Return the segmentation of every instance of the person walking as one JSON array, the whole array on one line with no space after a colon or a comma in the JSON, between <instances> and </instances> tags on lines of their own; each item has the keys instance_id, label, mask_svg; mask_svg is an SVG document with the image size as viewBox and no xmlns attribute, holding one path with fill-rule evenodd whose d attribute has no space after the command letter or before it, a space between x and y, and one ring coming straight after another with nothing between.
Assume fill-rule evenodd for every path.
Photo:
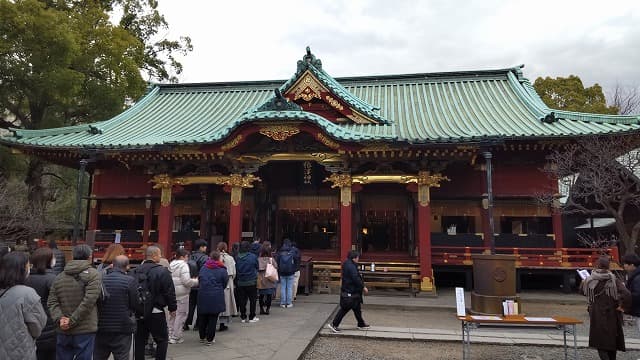
<instances>
[{"instance_id":1,"label":"person walking","mask_svg":"<svg viewBox=\"0 0 640 360\"><path fill-rule=\"evenodd\" d=\"M55 360L56 356L56 328L47 307L47 303L50 290L56 278L56 274L52 270L56 263L56 259L53 251L49 248L37 248L31 256L32 269L24 284L33 288L40 297L41 303L47 316L47 322L41 334L36 341L36 354L38 360Z\"/></svg>"},{"instance_id":2,"label":"person walking","mask_svg":"<svg viewBox=\"0 0 640 360\"><path fill-rule=\"evenodd\" d=\"M0 264L0 320L3 324L0 328L0 359L20 359L33 360L37 359L36 350L36 340L40 335L47 322L47 315L41 303L41 299L33 288L24 285L29 276L30 266L27 255L22 252L10 252L2 257Z\"/></svg>"},{"instance_id":3,"label":"person walking","mask_svg":"<svg viewBox=\"0 0 640 360\"><path fill-rule=\"evenodd\" d=\"M134 278L127 274L129 263L128 257L124 255L119 255L111 259L110 266L103 277L103 285L109 296L101 304L99 311L98 325L94 353L94 360L106 360L113 354L113 360L129 360L132 343L132 336L135 330L136 323L135 316L135 310L139 305L139 301L136 282Z\"/></svg>"},{"instance_id":4,"label":"person walking","mask_svg":"<svg viewBox=\"0 0 640 360\"><path fill-rule=\"evenodd\" d=\"M59 250L56 242L53 238L49 243L49 247L53 252L55 259L56 259L55 264L52 268L55 275L57 275L63 271L66 265L66 259L64 253L60 250Z\"/></svg>"},{"instance_id":5,"label":"person walking","mask_svg":"<svg viewBox=\"0 0 640 360\"><path fill-rule=\"evenodd\" d=\"M220 260L220 254L216 249L210 253L209 258L201 270L199 276L200 286L199 293L198 306L199 330L200 342L210 346L215 342L215 335L217 322L219 314L226 311L224 291L229 281L227 271L224 265Z\"/></svg>"},{"instance_id":6,"label":"person walking","mask_svg":"<svg viewBox=\"0 0 640 360\"><path fill-rule=\"evenodd\" d=\"M371 328L363 319L361 311L361 305L363 301L363 295L368 294L368 290L363 281L358 271L358 265L360 253L352 249L348 255L342 266L340 304L340 308L333 320L328 325L332 332L337 333L341 332L339 326L342 320L351 309L357 321L357 327L362 330Z\"/></svg>"},{"instance_id":7,"label":"person walking","mask_svg":"<svg viewBox=\"0 0 640 360\"><path fill-rule=\"evenodd\" d=\"M635 254L627 254L622 257L623 268L627 273L627 279L626 286L631 294L631 306L628 313L633 316L636 328L640 333L640 257Z\"/></svg>"},{"instance_id":8,"label":"person walking","mask_svg":"<svg viewBox=\"0 0 640 360\"><path fill-rule=\"evenodd\" d=\"M155 356L156 360L166 360L168 344L168 330L166 316L163 309L167 307L171 317L175 317L177 308L175 290L170 272L158 262L162 259L160 247L153 245L146 248L145 259L134 271L133 275L137 282L138 292L143 292L145 296L142 313L138 310L136 315L138 318L134 346L135 360L145 360L145 346L150 333L157 345Z\"/></svg>"},{"instance_id":9,"label":"person walking","mask_svg":"<svg viewBox=\"0 0 640 360\"><path fill-rule=\"evenodd\" d=\"M205 239L200 239L195 242L194 250L191 254L188 261L189 265L194 268L196 274L198 274L208 258L207 253L208 245ZM184 326L184 330L189 330L189 325L193 324L193 319L197 305L198 293L198 285L191 287L189 299L189 312ZM196 330L198 326L197 321L193 328Z\"/></svg>"},{"instance_id":10,"label":"person walking","mask_svg":"<svg viewBox=\"0 0 640 360\"><path fill-rule=\"evenodd\" d=\"M238 314L237 306L235 296L235 288L236 264L233 256L227 253L227 244L224 242L218 242L217 249L221 255L220 259L227 269L228 277L227 285L224 290L225 304L225 311L220 314L218 319L219 327L219 331L223 331L227 330L233 316L237 316Z\"/></svg>"},{"instance_id":11,"label":"person walking","mask_svg":"<svg viewBox=\"0 0 640 360\"><path fill-rule=\"evenodd\" d=\"M283 308L288 308L293 307L292 301L293 297L293 289L294 277L296 270L296 254L291 247L291 243L289 239L285 239L277 257L277 264L281 286L280 297L280 306Z\"/></svg>"},{"instance_id":12,"label":"person walking","mask_svg":"<svg viewBox=\"0 0 640 360\"><path fill-rule=\"evenodd\" d=\"M269 264L277 270L277 263L273 258L271 244L269 241L265 241L260 252L260 257L257 259L259 264L257 285L259 298L260 314L263 315L269 315L273 296L275 295L277 283L278 279L270 279L266 277L267 268Z\"/></svg>"},{"instance_id":13,"label":"person walking","mask_svg":"<svg viewBox=\"0 0 640 360\"><path fill-rule=\"evenodd\" d=\"M259 321L259 317L256 317L257 284L258 260L256 256L250 252L250 243L247 241L242 241L239 248L238 256L236 262L236 271L238 279L238 290L240 311L241 323L247 322L252 323ZM249 301L249 316L247 319L247 301Z\"/></svg>"},{"instance_id":14,"label":"person walking","mask_svg":"<svg viewBox=\"0 0 640 360\"><path fill-rule=\"evenodd\" d=\"M189 309L189 300L191 288L198 285L198 278L192 278L189 266L187 263L188 253L183 247L176 250L176 259L171 262L169 268L175 289L177 305L176 316L169 319L168 327L170 344L178 344L183 342L183 327L188 315Z\"/></svg>"},{"instance_id":15,"label":"person walking","mask_svg":"<svg viewBox=\"0 0 640 360\"><path fill-rule=\"evenodd\" d=\"M66 264L64 271L57 276L53 284L49 295L48 306L51 316L58 329L56 349L56 359L61 360L71 359L84 360L90 360L93 354L98 323L97 301L101 293L101 277L97 270L91 267L92 250L87 244L80 244L73 247L73 260Z\"/></svg>"},{"instance_id":16,"label":"person walking","mask_svg":"<svg viewBox=\"0 0 640 360\"><path fill-rule=\"evenodd\" d=\"M610 259L606 255L599 258L593 271L581 284L581 291L587 298L590 321L589 336L589 347L596 348L601 360L615 360L617 351L625 351L622 314L624 309L629 309L631 295L622 282L610 270Z\"/></svg>"}]
</instances>

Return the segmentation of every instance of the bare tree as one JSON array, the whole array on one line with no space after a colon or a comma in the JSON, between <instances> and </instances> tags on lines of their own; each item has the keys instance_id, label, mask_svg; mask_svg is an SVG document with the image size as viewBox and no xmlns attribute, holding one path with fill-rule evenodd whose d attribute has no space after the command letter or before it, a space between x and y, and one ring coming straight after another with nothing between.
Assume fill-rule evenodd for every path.
<instances>
[{"instance_id":1,"label":"bare tree","mask_svg":"<svg viewBox=\"0 0 640 360\"><path fill-rule=\"evenodd\" d=\"M548 158L549 163L544 170L552 177L560 180L560 187L566 187L570 188L569 196L561 208L564 213L578 213L593 217L605 215L615 219L615 227L618 233L619 239L625 253L633 253L640 233L640 180L638 176L640 172L640 151L634 150L638 148L639 137L623 136L621 137L593 138L581 139L561 150L553 152ZM547 197L547 201L552 200Z\"/></svg>"},{"instance_id":2,"label":"bare tree","mask_svg":"<svg viewBox=\"0 0 640 360\"><path fill-rule=\"evenodd\" d=\"M619 84L616 84L613 93L612 98L613 106L618 108L618 114L623 115L627 115L637 113L638 110L640 110L640 93L638 87L623 87Z\"/></svg>"},{"instance_id":3,"label":"bare tree","mask_svg":"<svg viewBox=\"0 0 640 360\"><path fill-rule=\"evenodd\" d=\"M33 207L29 206L26 200L26 184L16 181L0 181L0 239L7 244L28 244L29 240L42 235L47 227L47 224L42 220L43 216L35 213Z\"/></svg>"}]
</instances>

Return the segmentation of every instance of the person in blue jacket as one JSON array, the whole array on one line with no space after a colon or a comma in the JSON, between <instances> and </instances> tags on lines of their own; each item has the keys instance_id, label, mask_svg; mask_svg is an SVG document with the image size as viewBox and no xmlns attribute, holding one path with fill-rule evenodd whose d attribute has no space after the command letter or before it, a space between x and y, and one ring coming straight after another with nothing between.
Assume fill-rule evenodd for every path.
<instances>
[{"instance_id":1,"label":"person in blue jacket","mask_svg":"<svg viewBox=\"0 0 640 360\"><path fill-rule=\"evenodd\" d=\"M257 257L250 250L250 243L247 241L242 241L240 245L239 252L236 261L236 271L238 282L238 291L241 322L255 323L260 319L256 317L257 287L257 281L259 265ZM249 316L247 320L247 299L249 302Z\"/></svg>"},{"instance_id":2,"label":"person in blue jacket","mask_svg":"<svg viewBox=\"0 0 640 360\"><path fill-rule=\"evenodd\" d=\"M226 268L220 259L220 252L215 250L210 253L209 258L201 269L199 275L199 287L197 307L198 307L199 329L200 342L209 346L215 342L215 335L217 322L219 314L225 311L225 307L224 290L227 285L228 279L228 274Z\"/></svg>"}]
</instances>

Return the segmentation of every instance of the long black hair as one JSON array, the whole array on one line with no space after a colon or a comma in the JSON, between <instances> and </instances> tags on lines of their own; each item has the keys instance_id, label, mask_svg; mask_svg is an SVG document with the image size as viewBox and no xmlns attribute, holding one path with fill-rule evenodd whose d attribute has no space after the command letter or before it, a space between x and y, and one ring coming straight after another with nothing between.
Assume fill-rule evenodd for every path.
<instances>
[{"instance_id":1,"label":"long black hair","mask_svg":"<svg viewBox=\"0 0 640 360\"><path fill-rule=\"evenodd\" d=\"M27 264L29 263L27 254L20 251L15 251L4 255L0 264L0 288L7 289L16 285L23 285L27 277Z\"/></svg>"}]
</instances>

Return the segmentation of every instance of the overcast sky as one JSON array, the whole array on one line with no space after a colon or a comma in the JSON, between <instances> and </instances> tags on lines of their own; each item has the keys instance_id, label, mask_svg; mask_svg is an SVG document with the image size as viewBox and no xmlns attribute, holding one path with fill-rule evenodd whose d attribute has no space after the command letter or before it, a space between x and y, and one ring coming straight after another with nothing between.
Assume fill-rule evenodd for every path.
<instances>
[{"instance_id":1,"label":"overcast sky","mask_svg":"<svg viewBox=\"0 0 640 360\"><path fill-rule=\"evenodd\" d=\"M558 76L579 75L587 87L597 82L607 90L619 83L625 86L640 86L640 0L619 1L511 0L454 1L442 0L417 1L389 0L244 1L178 0L160 0L160 8L170 25L167 36L172 39L184 34L192 38L194 51L182 60L184 69L179 82L207 82L274 79L288 79L295 72L297 60L303 56L307 44L323 63L323 68L333 77L385 74L395 74L505 68L525 63L524 74L533 81L539 76Z\"/></svg>"}]
</instances>

